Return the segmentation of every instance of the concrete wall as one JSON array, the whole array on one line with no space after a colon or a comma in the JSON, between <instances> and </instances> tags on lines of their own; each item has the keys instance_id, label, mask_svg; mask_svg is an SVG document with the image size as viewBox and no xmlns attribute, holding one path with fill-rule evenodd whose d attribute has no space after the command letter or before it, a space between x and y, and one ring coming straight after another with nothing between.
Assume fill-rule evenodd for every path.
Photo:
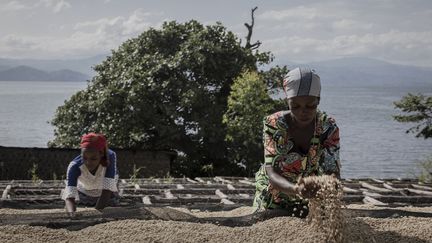
<instances>
[{"instance_id":1,"label":"concrete wall","mask_svg":"<svg viewBox=\"0 0 432 243\"><path fill-rule=\"evenodd\" d=\"M37 164L37 169L35 175L41 179L53 179L54 175L58 179L65 178L67 167L71 160L80 154L80 149L74 149L35 148L5 147L0 146L0 180L25 179L32 179L31 169ZM135 164L136 168L143 167L139 172L139 177L162 177L167 176L170 170L170 165L176 156L176 152L166 151L153 151L135 150L111 149L117 153L117 165L119 170L120 178L129 178L132 173Z\"/></svg>"}]
</instances>

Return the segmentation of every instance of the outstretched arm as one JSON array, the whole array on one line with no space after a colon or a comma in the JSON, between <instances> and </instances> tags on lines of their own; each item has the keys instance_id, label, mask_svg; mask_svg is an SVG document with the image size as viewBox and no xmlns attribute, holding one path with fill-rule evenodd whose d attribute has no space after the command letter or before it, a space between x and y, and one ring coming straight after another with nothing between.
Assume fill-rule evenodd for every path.
<instances>
[{"instance_id":1,"label":"outstretched arm","mask_svg":"<svg viewBox=\"0 0 432 243\"><path fill-rule=\"evenodd\" d=\"M67 172L67 184L63 192L62 199L65 200L65 207L66 211L71 217L75 217L76 205L75 198L79 197L78 196L77 185L77 181L80 174L80 170L77 164L73 162L71 162L68 167Z\"/></svg>"},{"instance_id":2,"label":"outstretched arm","mask_svg":"<svg viewBox=\"0 0 432 243\"><path fill-rule=\"evenodd\" d=\"M67 198L65 201L65 206L67 214L72 217L75 217L76 207L75 199L73 198Z\"/></svg>"},{"instance_id":3,"label":"outstretched arm","mask_svg":"<svg viewBox=\"0 0 432 243\"><path fill-rule=\"evenodd\" d=\"M112 195L112 191L103 189L105 190L102 190L102 193L97 202L95 208L100 211L104 209L108 204L108 202L110 199Z\"/></svg>"},{"instance_id":4,"label":"outstretched arm","mask_svg":"<svg viewBox=\"0 0 432 243\"><path fill-rule=\"evenodd\" d=\"M299 188L297 185L290 182L285 178L278 173L273 166L267 165L265 168L271 184L274 188L288 195L295 196L293 195L299 194Z\"/></svg>"},{"instance_id":5,"label":"outstretched arm","mask_svg":"<svg viewBox=\"0 0 432 243\"><path fill-rule=\"evenodd\" d=\"M274 188L288 195L293 196L299 195L305 198L314 198L319 188L319 185L309 184L305 184L302 178L295 184L289 182L286 178L282 176L276 171L274 167L270 166L266 166L265 168L271 184Z\"/></svg>"},{"instance_id":6,"label":"outstretched arm","mask_svg":"<svg viewBox=\"0 0 432 243\"><path fill-rule=\"evenodd\" d=\"M117 184L116 176L117 172L117 161L115 152L111 151L108 158L109 158L109 164L107 168L105 176L103 180L102 191L101 195L98 200L96 204L95 208L100 211L104 209L108 204L109 200L113 197L113 193L118 191Z\"/></svg>"},{"instance_id":7,"label":"outstretched arm","mask_svg":"<svg viewBox=\"0 0 432 243\"><path fill-rule=\"evenodd\" d=\"M277 132L277 123L278 115L274 114L263 118L263 133L264 143L265 167L266 173L269 177L269 181L273 188L284 193L285 194L293 196L298 194L298 189L296 185L290 182L279 173L278 169L275 165L275 158L277 155L276 140L278 139L275 135Z\"/></svg>"}]
</instances>

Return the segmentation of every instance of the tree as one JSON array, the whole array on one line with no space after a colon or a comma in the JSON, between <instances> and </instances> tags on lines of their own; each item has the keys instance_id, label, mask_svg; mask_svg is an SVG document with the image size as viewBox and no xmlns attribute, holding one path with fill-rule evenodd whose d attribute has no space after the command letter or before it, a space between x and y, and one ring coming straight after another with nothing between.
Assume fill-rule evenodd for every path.
<instances>
[{"instance_id":1,"label":"tree","mask_svg":"<svg viewBox=\"0 0 432 243\"><path fill-rule=\"evenodd\" d=\"M427 97L421 94L415 95L409 93L408 95L403 97L401 101L394 102L395 107L399 109L403 112L408 114L395 115L394 117L395 121L407 123L408 122L417 123L417 125L407 130L406 132L409 133L409 132L416 133L416 137L423 137L426 139L432 137L432 96Z\"/></svg>"},{"instance_id":2,"label":"tree","mask_svg":"<svg viewBox=\"0 0 432 243\"><path fill-rule=\"evenodd\" d=\"M51 122L55 128L55 139L49 142L50 147L78 147L80 135L92 131L101 132L107 135L111 147L122 148L149 149L172 149L179 152L180 158L174 166L174 175L188 174L189 177L202 174L201 168L205 165L212 165L215 175L230 169L226 167L227 145L225 140L226 128L221 119L227 108L227 100L233 80L245 69L256 70L260 64L268 64L271 60L269 53L264 53L241 46L239 39L219 23L206 27L194 20L181 24L174 22L165 22L160 30L150 29L120 45L107 59L94 68L97 73L92 79L85 90L78 92L57 109L55 116Z\"/></svg>"},{"instance_id":3,"label":"tree","mask_svg":"<svg viewBox=\"0 0 432 243\"><path fill-rule=\"evenodd\" d=\"M231 88L231 93L228 99L228 107L223 121L227 128L226 141L230 143L228 157L236 166L237 170L243 174L250 176L257 170L263 159L262 126L264 116L276 110L282 105L280 100L273 100L270 96L265 82L262 75L255 71L246 71L235 80Z\"/></svg>"},{"instance_id":4,"label":"tree","mask_svg":"<svg viewBox=\"0 0 432 243\"><path fill-rule=\"evenodd\" d=\"M418 124L405 132L410 133L408 132L417 133L415 137L422 137L425 139L432 137L432 96L427 97L421 94L415 95L409 93L408 95L403 97L401 101L394 102L396 108L400 109L407 114L394 116L394 119L399 122L411 122ZM432 181L432 156L419 163L421 170L419 178L421 181L428 182Z\"/></svg>"}]
</instances>

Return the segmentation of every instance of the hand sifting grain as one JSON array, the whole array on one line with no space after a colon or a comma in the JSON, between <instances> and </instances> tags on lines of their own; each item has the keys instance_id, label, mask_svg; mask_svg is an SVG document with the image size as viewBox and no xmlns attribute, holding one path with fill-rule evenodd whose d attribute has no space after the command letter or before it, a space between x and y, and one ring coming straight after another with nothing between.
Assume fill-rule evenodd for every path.
<instances>
[{"instance_id":1,"label":"hand sifting grain","mask_svg":"<svg viewBox=\"0 0 432 243\"><path fill-rule=\"evenodd\" d=\"M307 199L310 198L312 198L316 196L316 194L320 188L320 184L317 184L315 180L309 180L311 179L305 180L304 178L300 178L297 183L298 191L300 196Z\"/></svg>"},{"instance_id":2,"label":"hand sifting grain","mask_svg":"<svg viewBox=\"0 0 432 243\"><path fill-rule=\"evenodd\" d=\"M317 176L307 177L302 179L303 184L310 187L314 186L318 189L313 197L309 197L309 214L307 218L309 224L324 232L327 238L325 242L343 242L345 220L343 216L341 208L342 204L342 196L343 192L340 181L336 178L332 176L325 175L323 176Z\"/></svg>"}]
</instances>

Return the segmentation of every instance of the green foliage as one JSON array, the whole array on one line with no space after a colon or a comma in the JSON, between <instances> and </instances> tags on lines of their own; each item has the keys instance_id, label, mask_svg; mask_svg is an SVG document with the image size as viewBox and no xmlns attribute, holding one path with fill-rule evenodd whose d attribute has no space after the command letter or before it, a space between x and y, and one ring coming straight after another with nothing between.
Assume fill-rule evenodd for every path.
<instances>
[{"instance_id":1,"label":"green foliage","mask_svg":"<svg viewBox=\"0 0 432 243\"><path fill-rule=\"evenodd\" d=\"M403 97L401 101L394 102L395 107L407 114L395 115L394 118L396 121L405 123L409 122L414 123L418 124L406 131L407 133L411 132L416 133L416 137L421 137L428 138L432 137L432 96L427 97L421 94L415 95L409 93L408 95Z\"/></svg>"},{"instance_id":2,"label":"green foliage","mask_svg":"<svg viewBox=\"0 0 432 243\"><path fill-rule=\"evenodd\" d=\"M213 164L206 164L208 165L203 165L201 169L202 171L206 173L208 177L213 177L214 175L213 170L214 172L214 169Z\"/></svg>"},{"instance_id":3,"label":"green foliage","mask_svg":"<svg viewBox=\"0 0 432 243\"><path fill-rule=\"evenodd\" d=\"M425 139L432 137L432 96L427 97L421 94L414 95L410 93L403 97L400 101L394 102L395 107L399 109L406 114L394 116L394 119L399 122L407 123L408 122L417 123L417 125L407 130L406 132L409 133L409 132L416 133L416 137L422 137ZM430 157L420 163L419 165L421 172L419 176L419 180L423 182L432 182L432 157Z\"/></svg>"},{"instance_id":4,"label":"green foliage","mask_svg":"<svg viewBox=\"0 0 432 243\"><path fill-rule=\"evenodd\" d=\"M260 74L262 78L266 84L268 89L268 91L271 95L274 94L278 94L279 92L283 90L283 79L288 72L289 71L287 67L285 66L281 67L277 66L275 66L266 71L261 71Z\"/></svg>"},{"instance_id":5,"label":"green foliage","mask_svg":"<svg viewBox=\"0 0 432 243\"><path fill-rule=\"evenodd\" d=\"M238 38L219 23L215 25L204 26L196 21L191 21L181 24L174 22L165 22L161 29L149 29L137 37L126 41L100 64L95 67L96 75L89 83L86 89L75 94L57 109L55 116L51 123L55 128L55 139L49 142L49 147L78 147L80 135L91 131L105 133L112 147L123 148L149 149L153 150L170 149L176 150L186 158L187 165L175 166L177 175L198 176L201 172L201 165L213 164L215 173L221 173L227 169L225 165L227 150L225 139L226 129L221 119L227 108L227 100L233 80L245 69L256 70L260 64L266 64L272 59L269 53L260 53L241 46Z\"/></svg>"},{"instance_id":6,"label":"green foliage","mask_svg":"<svg viewBox=\"0 0 432 243\"><path fill-rule=\"evenodd\" d=\"M421 182L428 183L432 182L432 156L428 156L430 157L420 163L421 172L419 176L419 179Z\"/></svg>"},{"instance_id":7,"label":"green foliage","mask_svg":"<svg viewBox=\"0 0 432 243\"><path fill-rule=\"evenodd\" d=\"M166 183L170 184L174 182L174 178L169 172L162 178L164 179L164 183Z\"/></svg>"},{"instance_id":8,"label":"green foliage","mask_svg":"<svg viewBox=\"0 0 432 243\"><path fill-rule=\"evenodd\" d=\"M263 159L262 130L262 125L263 117L274 111L280 107L282 101L278 100L272 100L267 91L267 86L261 75L254 71L246 71L238 78L234 82L231 93L228 99L228 108L224 116L223 122L227 127L226 141L230 143L229 148L229 155L230 161L235 164L234 168L236 168L245 175L250 176L256 171Z\"/></svg>"},{"instance_id":9,"label":"green foliage","mask_svg":"<svg viewBox=\"0 0 432 243\"><path fill-rule=\"evenodd\" d=\"M32 182L35 184L39 183L40 181L41 183L41 180L38 175L37 171L38 169L38 165L35 163L33 163L31 168L29 169L28 173L30 174Z\"/></svg>"},{"instance_id":10,"label":"green foliage","mask_svg":"<svg viewBox=\"0 0 432 243\"><path fill-rule=\"evenodd\" d=\"M137 168L135 163L133 166L132 174L130 174L130 178L129 178L131 183L134 184L136 184L138 181L139 176L139 172L143 169L145 168L143 167L141 167Z\"/></svg>"}]
</instances>

